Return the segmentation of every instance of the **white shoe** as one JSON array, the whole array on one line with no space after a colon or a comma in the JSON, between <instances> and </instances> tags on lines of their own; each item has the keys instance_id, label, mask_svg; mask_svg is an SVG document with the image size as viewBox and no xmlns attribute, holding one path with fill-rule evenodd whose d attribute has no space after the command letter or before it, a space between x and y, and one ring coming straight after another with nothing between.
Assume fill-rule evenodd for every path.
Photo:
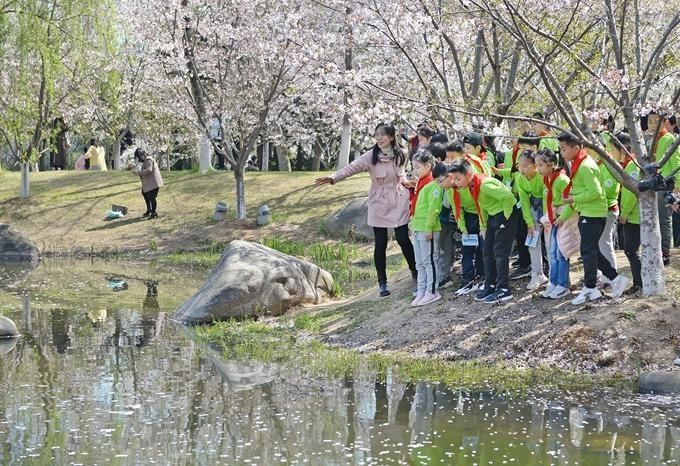
<instances>
[{"instance_id":1,"label":"white shoe","mask_svg":"<svg viewBox=\"0 0 680 466\"><path fill-rule=\"evenodd\" d=\"M411 302L411 306L414 307L416 307L420 305L420 301L422 300L425 295L425 293L423 292L418 292L416 295L415 299Z\"/></svg>"},{"instance_id":2,"label":"white shoe","mask_svg":"<svg viewBox=\"0 0 680 466\"><path fill-rule=\"evenodd\" d=\"M619 274L615 279L611 281L612 291L612 297L616 298L620 297L627 288L630 280L629 278Z\"/></svg>"},{"instance_id":3,"label":"white shoe","mask_svg":"<svg viewBox=\"0 0 680 466\"><path fill-rule=\"evenodd\" d=\"M441 295L437 292L433 293L426 292L422 299L418 302L417 306L421 306L429 304L437 301L441 299Z\"/></svg>"},{"instance_id":4,"label":"white shoe","mask_svg":"<svg viewBox=\"0 0 680 466\"><path fill-rule=\"evenodd\" d=\"M548 298L553 299L558 299L563 297L569 294L570 292L571 291L567 288L562 286L556 285L553 289L551 293L548 297Z\"/></svg>"},{"instance_id":5,"label":"white shoe","mask_svg":"<svg viewBox=\"0 0 680 466\"><path fill-rule=\"evenodd\" d=\"M529 283L526 288L527 291L533 291L537 289L542 285L548 281L548 278L543 274L541 273L537 275L532 275L532 277Z\"/></svg>"},{"instance_id":6,"label":"white shoe","mask_svg":"<svg viewBox=\"0 0 680 466\"><path fill-rule=\"evenodd\" d=\"M604 287L608 286L612 284L612 280L611 280L599 272L597 279L597 283L600 287Z\"/></svg>"},{"instance_id":7,"label":"white shoe","mask_svg":"<svg viewBox=\"0 0 680 466\"><path fill-rule=\"evenodd\" d=\"M548 283L548 284L545 290L539 294L543 297L546 298L550 298L550 296L553 291L556 287L557 286L551 283Z\"/></svg>"},{"instance_id":8,"label":"white shoe","mask_svg":"<svg viewBox=\"0 0 680 466\"><path fill-rule=\"evenodd\" d=\"M577 296L570 302L574 305L584 304L587 300L594 301L602 297L602 293L596 288L587 288L584 286Z\"/></svg>"}]
</instances>

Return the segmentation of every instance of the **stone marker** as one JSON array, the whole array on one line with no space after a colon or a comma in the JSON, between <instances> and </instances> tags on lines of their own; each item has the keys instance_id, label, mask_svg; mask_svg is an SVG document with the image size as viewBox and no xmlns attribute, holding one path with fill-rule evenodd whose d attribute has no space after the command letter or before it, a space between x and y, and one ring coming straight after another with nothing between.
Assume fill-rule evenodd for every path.
<instances>
[{"instance_id":1,"label":"stone marker","mask_svg":"<svg viewBox=\"0 0 680 466\"><path fill-rule=\"evenodd\" d=\"M0 262L10 262L31 261L38 262L40 255L38 248L31 241L24 237L13 228L6 224L0 224Z\"/></svg>"}]
</instances>

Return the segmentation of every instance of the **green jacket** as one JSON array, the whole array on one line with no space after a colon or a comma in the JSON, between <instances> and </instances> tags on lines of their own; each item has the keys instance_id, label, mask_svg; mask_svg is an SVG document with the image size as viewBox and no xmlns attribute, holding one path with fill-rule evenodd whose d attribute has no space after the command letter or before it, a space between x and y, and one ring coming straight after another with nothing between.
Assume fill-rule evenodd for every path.
<instances>
[{"instance_id":1,"label":"green jacket","mask_svg":"<svg viewBox=\"0 0 680 466\"><path fill-rule=\"evenodd\" d=\"M621 191L620 216L626 218L628 223L635 224L640 224L640 214L638 202L638 198L635 194L624 187ZM640 179L640 168L632 161L625 166L624 171L635 180Z\"/></svg>"},{"instance_id":2,"label":"green jacket","mask_svg":"<svg viewBox=\"0 0 680 466\"><path fill-rule=\"evenodd\" d=\"M506 186L511 187L512 192L516 195L518 195L517 186L517 180L520 175L519 171L512 172L513 163L512 162L512 156L513 150L505 151L504 158L504 167L498 170L503 182ZM518 151L514 165L517 165L522 151Z\"/></svg>"},{"instance_id":3,"label":"green jacket","mask_svg":"<svg viewBox=\"0 0 680 466\"><path fill-rule=\"evenodd\" d=\"M535 226L535 221L532 214L530 200L531 197L539 199L543 198L545 186L543 182L543 177L536 173L532 180L523 175L521 173L517 180L517 189L520 201L522 215L527 226L531 227Z\"/></svg>"},{"instance_id":4,"label":"green jacket","mask_svg":"<svg viewBox=\"0 0 680 466\"><path fill-rule=\"evenodd\" d=\"M503 212L506 219L510 217L517 200L510 189L497 179L492 177L486 177L482 182L478 200L482 217L480 220L480 229L485 230L488 217Z\"/></svg>"},{"instance_id":5,"label":"green jacket","mask_svg":"<svg viewBox=\"0 0 680 466\"><path fill-rule=\"evenodd\" d=\"M662 159L668 149L675 141L674 136L670 133L666 133L664 136L660 137L656 146L655 159L658 163ZM678 166L680 163L680 149L677 149L661 169L661 173L664 177L668 177ZM680 172L675 175L676 180L680 183Z\"/></svg>"},{"instance_id":6,"label":"green jacket","mask_svg":"<svg viewBox=\"0 0 680 466\"><path fill-rule=\"evenodd\" d=\"M468 188L460 189L453 188L445 190L445 193L448 199L455 217L458 228L464 233L467 234L465 219L463 213L468 213L477 216L478 214L476 209L476 205ZM454 198L454 191L457 191L459 195L461 204L461 211L460 216L456 216L456 212Z\"/></svg>"},{"instance_id":7,"label":"green jacket","mask_svg":"<svg viewBox=\"0 0 680 466\"><path fill-rule=\"evenodd\" d=\"M443 195L442 188L438 185L436 181L432 181L424 186L419 193L415 207L413 216L410 223L411 230L417 232L435 232L441 230L441 226L439 216L442 206Z\"/></svg>"},{"instance_id":8,"label":"green jacket","mask_svg":"<svg viewBox=\"0 0 680 466\"><path fill-rule=\"evenodd\" d=\"M620 183L616 179L610 171L607 166L603 161L598 162L598 163L602 177L605 194L607 200L608 208L612 208L618 204L618 200L621 187Z\"/></svg>"},{"instance_id":9,"label":"green jacket","mask_svg":"<svg viewBox=\"0 0 680 466\"><path fill-rule=\"evenodd\" d=\"M572 187L570 195L574 198L575 204L575 208L581 216L597 218L605 218L608 214L608 210L607 199L603 187L602 173L596 163L590 156L586 155L579 168L575 176L572 176Z\"/></svg>"},{"instance_id":10,"label":"green jacket","mask_svg":"<svg viewBox=\"0 0 680 466\"><path fill-rule=\"evenodd\" d=\"M473 154L465 154L465 157L471 165L474 173L484 174L488 176L493 176L488 159L485 161ZM481 165L481 170L479 169Z\"/></svg>"},{"instance_id":11,"label":"green jacket","mask_svg":"<svg viewBox=\"0 0 680 466\"><path fill-rule=\"evenodd\" d=\"M556 138L552 137L541 137L539 144L538 149L539 150L546 148L551 150L556 153L560 152L559 151L559 144Z\"/></svg>"},{"instance_id":12,"label":"green jacket","mask_svg":"<svg viewBox=\"0 0 680 466\"><path fill-rule=\"evenodd\" d=\"M559 219L566 221L574 212L573 207L567 204L566 207L563 198L563 193L570 180L566 174L562 173L554 180L552 187L552 203L554 211L557 211L560 207L565 206L562 213L554 217L555 220ZM543 204L543 211L546 216L548 215L548 208L547 204L548 198L548 188L544 179Z\"/></svg>"}]
</instances>

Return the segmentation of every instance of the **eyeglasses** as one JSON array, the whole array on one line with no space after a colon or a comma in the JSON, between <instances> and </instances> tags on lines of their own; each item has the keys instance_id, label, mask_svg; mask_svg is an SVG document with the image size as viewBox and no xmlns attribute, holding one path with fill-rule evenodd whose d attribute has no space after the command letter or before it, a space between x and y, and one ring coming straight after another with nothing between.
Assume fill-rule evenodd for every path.
<instances>
[{"instance_id":1,"label":"eyeglasses","mask_svg":"<svg viewBox=\"0 0 680 466\"><path fill-rule=\"evenodd\" d=\"M442 186L445 181L447 180L447 177L442 177L444 178L437 178L437 180L436 181L439 186Z\"/></svg>"}]
</instances>

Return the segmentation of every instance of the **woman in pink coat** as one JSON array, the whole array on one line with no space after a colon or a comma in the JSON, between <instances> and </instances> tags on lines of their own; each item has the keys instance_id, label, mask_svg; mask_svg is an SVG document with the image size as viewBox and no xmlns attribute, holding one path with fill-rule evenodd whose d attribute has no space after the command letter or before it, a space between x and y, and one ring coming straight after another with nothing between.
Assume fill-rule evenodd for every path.
<instances>
[{"instance_id":1,"label":"woman in pink coat","mask_svg":"<svg viewBox=\"0 0 680 466\"><path fill-rule=\"evenodd\" d=\"M388 241L388 228L394 228L396 239L405 257L413 277L416 277L414 249L408 233L409 211L409 194L405 171L406 156L397 144L395 126L381 122L375 129L375 144L373 148L333 175L319 178L314 183L318 185L333 184L356 174L368 171L372 181L368 201L368 225L374 228L375 237L374 260L377 272L381 297L390 295L386 273L386 252Z\"/></svg>"}]
</instances>

